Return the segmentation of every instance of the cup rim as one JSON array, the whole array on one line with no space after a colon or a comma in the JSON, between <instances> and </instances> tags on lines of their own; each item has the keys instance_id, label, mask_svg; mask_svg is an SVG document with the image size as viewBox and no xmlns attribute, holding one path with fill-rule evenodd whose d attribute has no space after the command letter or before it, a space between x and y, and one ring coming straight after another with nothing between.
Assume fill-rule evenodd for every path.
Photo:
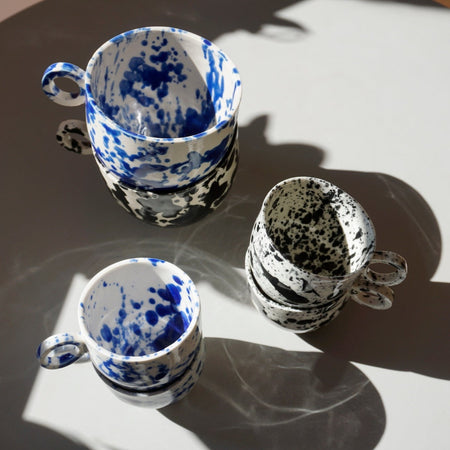
<instances>
[{"instance_id":1,"label":"cup rim","mask_svg":"<svg viewBox=\"0 0 450 450\"><path fill-rule=\"evenodd\" d=\"M216 45L207 39L188 31L174 27L161 26L139 27L115 36L104 43L97 49L91 57L86 68L85 86L86 98L97 113L101 115L103 120L111 126L120 129L121 133L131 138L150 143L163 143L161 144L189 142L215 133L226 127L229 122L235 117L240 104L242 93L242 85L239 72L232 60ZM236 83L234 97L234 101L230 112L224 120L202 132L192 135L172 138L168 137L154 137L133 132L128 130L105 114L98 104L92 92L90 79L92 68L103 53L108 48L119 43L123 40L140 33L146 33L152 31L164 31L172 34L177 33L185 35L190 39L204 43L222 55L231 65L236 76Z\"/></svg>"},{"instance_id":2,"label":"cup rim","mask_svg":"<svg viewBox=\"0 0 450 450\"><path fill-rule=\"evenodd\" d=\"M190 277L181 269L177 266L167 261L156 258L142 257L137 257L119 261L104 268L94 275L83 289L78 305L78 320L81 333L88 346L94 348L105 357L117 361L129 363L135 363L150 362L172 351L183 344L188 336L191 335L198 326L200 317L200 298L196 286ZM102 346L91 337L86 325L83 312L84 312L83 302L88 296L93 286L106 274L119 267L134 263L142 263L153 266L153 262L162 262L170 267L172 271L184 277L186 279L192 281L191 290L199 307L194 308L192 318L187 329L173 342L168 346L158 351L140 356L129 356L116 353L109 350Z\"/></svg>"},{"instance_id":3,"label":"cup rim","mask_svg":"<svg viewBox=\"0 0 450 450\"><path fill-rule=\"evenodd\" d=\"M260 217L265 224L266 220L266 214L269 202L273 194L283 186L290 183L301 180L313 180L321 185L329 185L334 188L339 190L353 203L358 207L363 214L372 232L373 238L370 247L371 247L366 253L365 261L358 268L343 275L332 275L316 274L299 266L296 266L290 269L315 278L315 279L324 281L344 281L352 278L356 275L360 273L369 266L374 252L376 248L376 234L374 225L369 215L358 201L348 193L329 181L319 178L311 176L297 176L283 180L272 187L265 197L259 214L256 220L257 222ZM285 260L289 260L289 258L279 250L276 244L264 228L264 237L267 238L272 245L278 256Z\"/></svg>"}]
</instances>

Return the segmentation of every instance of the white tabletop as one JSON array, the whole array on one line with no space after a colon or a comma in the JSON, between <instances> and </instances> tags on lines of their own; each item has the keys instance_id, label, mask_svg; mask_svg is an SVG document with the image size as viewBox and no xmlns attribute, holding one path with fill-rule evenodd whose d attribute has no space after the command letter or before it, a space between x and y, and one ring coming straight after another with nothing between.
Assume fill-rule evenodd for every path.
<instances>
[{"instance_id":1,"label":"white tabletop","mask_svg":"<svg viewBox=\"0 0 450 450\"><path fill-rule=\"evenodd\" d=\"M101 18L106 2L82 0L69 21L65 13L68 3L49 0L0 23L1 40L20 29L21 37L2 46L11 67L30 68L26 76L18 69L13 83L20 83L19 104L11 101L4 117L7 154L3 172L6 211L11 212L2 225L3 266L0 295L3 324L13 362L1 365L2 395L12 413L1 430L7 442L32 442L38 448L72 448L71 439L91 449L206 449L325 448L364 449L450 449L450 211L447 198L450 188L449 156L450 134L450 10L430 2L341 0L213 2L142 2L110 2L110 22ZM138 221L117 206L101 180L93 160L60 150L53 136L59 121L83 115L82 109L73 110L51 104L40 91L39 78L47 65L63 59L83 66L100 43L123 31L142 25L174 25L210 38L228 54L242 73L243 97L239 115L241 160L235 182L223 205L210 216L188 227L162 229ZM409 261L409 277L397 288L393 309L379 312L352 303L329 325L314 333L299 335L280 330L265 320L251 305L243 271L244 255L254 218L267 191L280 180L297 175L311 175L330 180L354 196L367 209L377 229L377 248L397 251ZM54 332L76 330L76 305L81 286L99 269L119 259L143 255L166 259L179 265L191 276L200 290L207 357L201 380L185 400L159 411L129 406L112 395L87 362L54 372L38 368L33 353L40 341ZM18 55L21 50L30 55L27 67ZM11 394L14 386L23 393L15 400ZM13 75L3 74L4 82L12 83ZM63 437L56 437L38 429L55 431Z\"/></svg>"}]
</instances>

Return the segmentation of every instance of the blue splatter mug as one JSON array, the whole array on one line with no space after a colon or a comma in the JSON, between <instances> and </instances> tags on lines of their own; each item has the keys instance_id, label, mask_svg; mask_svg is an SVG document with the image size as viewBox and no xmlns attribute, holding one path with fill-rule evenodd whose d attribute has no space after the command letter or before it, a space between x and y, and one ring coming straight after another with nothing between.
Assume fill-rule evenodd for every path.
<instances>
[{"instance_id":1,"label":"blue splatter mug","mask_svg":"<svg viewBox=\"0 0 450 450\"><path fill-rule=\"evenodd\" d=\"M79 360L85 360L88 355L97 372L116 386L135 392L148 392L153 389L167 389L186 375L202 350L202 336L200 318L200 300L194 283L181 269L166 261L149 258L137 258L118 262L107 267L94 276L86 286L79 301L78 312L79 332L53 335L43 341L38 348L37 356L42 366L49 369L63 368ZM198 377L198 369L194 375ZM187 385L192 387L193 381Z\"/></svg>"},{"instance_id":2,"label":"blue splatter mug","mask_svg":"<svg viewBox=\"0 0 450 450\"><path fill-rule=\"evenodd\" d=\"M98 160L110 171L126 183L136 187L157 190L172 190L195 183L214 169L227 153L235 133L241 94L241 83L238 71L226 54L208 40L187 31L165 27L148 27L128 31L113 38L101 46L92 56L85 71L74 64L61 62L50 65L43 75L42 86L46 95L58 104L73 106L85 103L87 124L92 147ZM79 86L79 92L71 93L60 89L54 81L62 76L71 79Z\"/></svg>"}]
</instances>

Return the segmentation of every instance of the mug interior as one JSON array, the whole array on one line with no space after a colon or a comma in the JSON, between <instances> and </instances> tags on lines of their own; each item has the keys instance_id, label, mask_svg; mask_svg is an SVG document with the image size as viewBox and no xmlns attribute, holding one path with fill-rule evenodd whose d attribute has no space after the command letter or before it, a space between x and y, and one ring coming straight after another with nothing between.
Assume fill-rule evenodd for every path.
<instances>
[{"instance_id":1,"label":"mug interior","mask_svg":"<svg viewBox=\"0 0 450 450\"><path fill-rule=\"evenodd\" d=\"M135 134L158 138L178 138L192 136L206 131L231 117L238 106L238 88L240 83L238 74L234 66L224 53L207 40L188 32L172 28L154 27L129 31L114 38L102 46L92 58L88 66L87 96L91 96L104 115L126 130Z\"/></svg>"},{"instance_id":2,"label":"mug interior","mask_svg":"<svg viewBox=\"0 0 450 450\"><path fill-rule=\"evenodd\" d=\"M330 277L342 277L359 270L369 262L375 246L375 234L373 226L366 212L351 196L329 182L315 178L299 177L286 180L274 187L265 200L263 208L264 222L268 236L279 252L292 263L309 273Z\"/></svg>"},{"instance_id":3,"label":"mug interior","mask_svg":"<svg viewBox=\"0 0 450 450\"><path fill-rule=\"evenodd\" d=\"M84 296L80 308L82 313L81 325L90 337L101 347L112 353L126 357L143 356L150 355L165 349L176 342L197 318L199 313L198 295L192 281L184 272L167 262L155 259L140 258L122 263L118 263L100 272L91 282L91 286Z\"/></svg>"}]
</instances>

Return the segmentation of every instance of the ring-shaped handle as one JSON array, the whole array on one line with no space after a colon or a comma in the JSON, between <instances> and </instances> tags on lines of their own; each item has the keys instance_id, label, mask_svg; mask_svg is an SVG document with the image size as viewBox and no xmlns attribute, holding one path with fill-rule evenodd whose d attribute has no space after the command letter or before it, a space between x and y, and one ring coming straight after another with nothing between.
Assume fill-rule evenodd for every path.
<instances>
[{"instance_id":1,"label":"ring-shaped handle","mask_svg":"<svg viewBox=\"0 0 450 450\"><path fill-rule=\"evenodd\" d=\"M358 303L376 310L385 310L391 308L394 300L394 291L385 285L375 284L363 276L358 279L358 281L352 286L350 294L352 299Z\"/></svg>"},{"instance_id":2,"label":"ring-shaped handle","mask_svg":"<svg viewBox=\"0 0 450 450\"><path fill-rule=\"evenodd\" d=\"M391 286L397 285L404 281L407 275L407 263L405 259L397 253L390 251L375 251L369 266L366 270L364 275L369 280L378 285ZM369 267L373 264L385 264L391 266L394 270L390 272L384 273L377 272Z\"/></svg>"},{"instance_id":3,"label":"ring-shaped handle","mask_svg":"<svg viewBox=\"0 0 450 450\"><path fill-rule=\"evenodd\" d=\"M93 153L87 128L85 121L76 119L70 119L64 121L59 124L56 134L56 138L60 145L67 150L84 155L89 155Z\"/></svg>"},{"instance_id":4,"label":"ring-shaped handle","mask_svg":"<svg viewBox=\"0 0 450 450\"><path fill-rule=\"evenodd\" d=\"M38 347L36 354L41 366L48 369L57 369L65 367L77 361L86 354L88 350L80 334L61 333L51 336L44 340Z\"/></svg>"},{"instance_id":5,"label":"ring-shaped handle","mask_svg":"<svg viewBox=\"0 0 450 450\"><path fill-rule=\"evenodd\" d=\"M41 82L42 88L44 92L50 99L58 104L65 106L79 106L85 102L85 71L74 64L62 62L51 64L44 72ZM79 92L74 93L62 90L56 84L54 79L65 77L75 82L79 88Z\"/></svg>"}]
</instances>

